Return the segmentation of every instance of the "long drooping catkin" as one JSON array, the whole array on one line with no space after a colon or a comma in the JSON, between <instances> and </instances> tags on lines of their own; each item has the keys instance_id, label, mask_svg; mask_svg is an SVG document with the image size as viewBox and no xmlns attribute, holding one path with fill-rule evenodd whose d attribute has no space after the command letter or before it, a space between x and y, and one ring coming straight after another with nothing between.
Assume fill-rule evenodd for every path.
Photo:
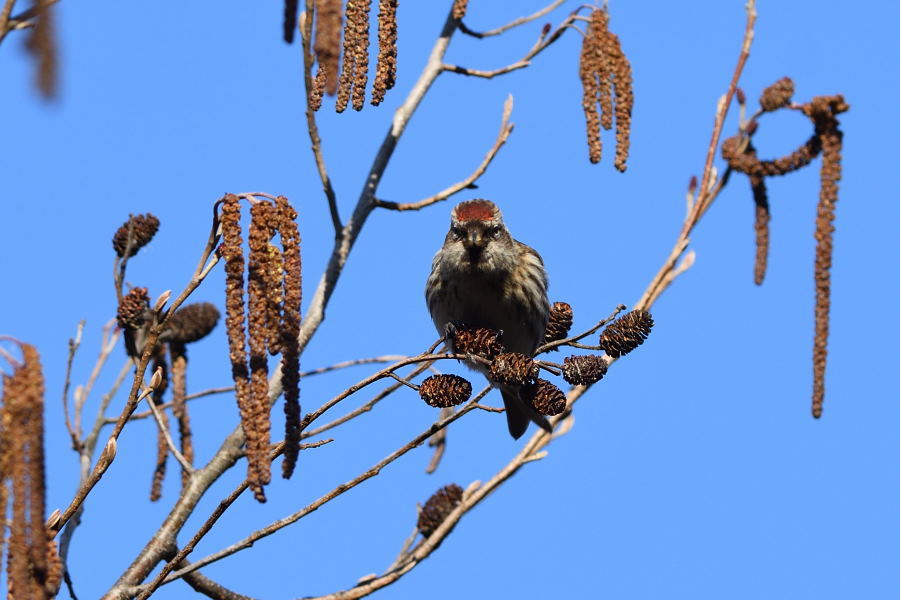
<instances>
[{"instance_id":1,"label":"long drooping catkin","mask_svg":"<svg viewBox=\"0 0 900 600\"><path fill-rule=\"evenodd\" d=\"M299 369L299 339L302 293L302 268L299 230L296 221L297 213L284 196L276 198L278 229L281 238L284 281L284 299L281 328L282 374L282 382L285 400L285 447L282 474L284 478L289 478L293 473L298 455L300 436Z\"/></svg>"},{"instance_id":2,"label":"long drooping catkin","mask_svg":"<svg viewBox=\"0 0 900 600\"><path fill-rule=\"evenodd\" d=\"M21 343L23 363L16 366L12 375L3 377L3 392L0 414L4 436L0 442L2 453L0 460L0 486L6 487L8 480L12 488L12 516L7 551L7 581L9 598L24 598L47 599L55 596L58 582L54 581L49 537L45 526L45 484L43 432L44 381L39 355L35 347Z\"/></svg>"},{"instance_id":3,"label":"long drooping catkin","mask_svg":"<svg viewBox=\"0 0 900 600\"><path fill-rule=\"evenodd\" d=\"M379 52L377 61L376 74L370 103L376 107L383 101L386 91L393 87L396 79L397 61L397 12L398 0L379 0L378 29Z\"/></svg>"},{"instance_id":4,"label":"long drooping catkin","mask_svg":"<svg viewBox=\"0 0 900 600\"><path fill-rule=\"evenodd\" d=\"M815 232L816 248L814 277L816 298L815 311L815 330L813 354L813 377L812 413L815 418L821 417L825 390L825 373L827 358L827 344L829 331L830 295L831 284L830 273L832 260L835 207L838 197L838 182L841 178L842 169L841 165L842 135L836 115L849 109L842 96L817 97L804 107L804 113L812 118L822 145L822 164L820 172L820 189Z\"/></svg>"},{"instance_id":5,"label":"long drooping catkin","mask_svg":"<svg viewBox=\"0 0 900 600\"><path fill-rule=\"evenodd\" d=\"M247 440L249 478L258 485L253 491L257 499L262 502L265 498L262 488L271 478L268 450L270 439L270 421L269 416L267 348L270 331L267 325L267 299L271 293L279 293L268 288L271 282L269 276L271 255L268 250L270 242L273 205L266 201L254 203L251 209L251 221L248 237L249 250L248 273L248 326L250 371L251 427L254 431L253 445Z\"/></svg>"},{"instance_id":6,"label":"long drooping catkin","mask_svg":"<svg viewBox=\"0 0 900 600\"><path fill-rule=\"evenodd\" d=\"M324 89L330 96L337 92L341 41L341 0L316 0L316 26L314 47L319 64L324 68L325 83Z\"/></svg>"}]
</instances>

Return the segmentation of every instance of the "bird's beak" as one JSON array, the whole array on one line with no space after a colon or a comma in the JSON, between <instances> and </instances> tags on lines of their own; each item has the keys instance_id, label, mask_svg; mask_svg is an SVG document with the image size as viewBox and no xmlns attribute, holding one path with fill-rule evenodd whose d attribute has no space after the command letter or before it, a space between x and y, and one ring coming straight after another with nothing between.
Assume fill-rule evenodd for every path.
<instances>
[{"instance_id":1,"label":"bird's beak","mask_svg":"<svg viewBox=\"0 0 900 600\"><path fill-rule=\"evenodd\" d=\"M469 231L467 237L463 240L463 245L469 255L469 259L472 264L479 262L484 246L484 239L479 231L473 230L474 231Z\"/></svg>"}]
</instances>

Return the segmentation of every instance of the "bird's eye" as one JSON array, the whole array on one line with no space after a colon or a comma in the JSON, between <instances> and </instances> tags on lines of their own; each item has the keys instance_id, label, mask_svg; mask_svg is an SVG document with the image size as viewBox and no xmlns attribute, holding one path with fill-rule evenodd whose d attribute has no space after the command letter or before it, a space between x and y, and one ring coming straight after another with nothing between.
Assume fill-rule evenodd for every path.
<instances>
[{"instance_id":1,"label":"bird's eye","mask_svg":"<svg viewBox=\"0 0 900 600\"><path fill-rule=\"evenodd\" d=\"M457 226L453 226L450 230L450 233L453 238L457 240L461 239L464 235L462 228Z\"/></svg>"},{"instance_id":2,"label":"bird's eye","mask_svg":"<svg viewBox=\"0 0 900 600\"><path fill-rule=\"evenodd\" d=\"M494 226L489 229L487 233L490 238L494 239L498 239L500 236L501 232L501 228L496 226Z\"/></svg>"}]
</instances>

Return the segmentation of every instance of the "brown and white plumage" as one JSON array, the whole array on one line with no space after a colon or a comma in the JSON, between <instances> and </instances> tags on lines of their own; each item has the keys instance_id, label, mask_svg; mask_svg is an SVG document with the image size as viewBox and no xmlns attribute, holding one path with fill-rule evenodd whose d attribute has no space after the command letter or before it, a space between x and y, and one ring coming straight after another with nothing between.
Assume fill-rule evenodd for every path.
<instances>
[{"instance_id":1,"label":"brown and white plumage","mask_svg":"<svg viewBox=\"0 0 900 600\"><path fill-rule=\"evenodd\" d=\"M532 356L543 338L549 313L549 302L547 296L548 281L541 257L534 249L513 239L503 222L499 209L490 201L478 199L460 203L451 212L451 225L442 247L434 257L426 288L426 302L436 327L441 335L446 335L449 326L481 327L502 331L502 342L507 351ZM518 386L498 385L504 400L510 434L516 439L523 434L530 420L549 430L549 422L521 399ZM469 366L483 373L488 373L482 364L468 362Z\"/></svg>"}]
</instances>

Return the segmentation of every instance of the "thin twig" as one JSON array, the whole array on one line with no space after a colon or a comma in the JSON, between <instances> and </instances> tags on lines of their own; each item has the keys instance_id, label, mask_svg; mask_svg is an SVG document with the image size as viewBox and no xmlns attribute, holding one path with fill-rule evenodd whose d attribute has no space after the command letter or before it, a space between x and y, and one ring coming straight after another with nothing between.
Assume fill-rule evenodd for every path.
<instances>
[{"instance_id":1,"label":"thin twig","mask_svg":"<svg viewBox=\"0 0 900 600\"><path fill-rule=\"evenodd\" d=\"M436 422L424 431L361 474L335 488L302 509L267 526L249 535L243 539L219 551L192 563L187 567L178 570L164 579L167 583L185 574L222 559L244 549L251 547L255 542L276 532L308 515L327 503L367 480L378 475L382 469L423 443L437 431L448 426L475 408L478 400L489 391L491 387L487 387L460 410L447 418ZM157 578L158 580L167 574L164 569ZM156 579L148 589L155 589ZM148 597L141 595L137 600Z\"/></svg>"},{"instance_id":2,"label":"thin twig","mask_svg":"<svg viewBox=\"0 0 900 600\"><path fill-rule=\"evenodd\" d=\"M615 319L619 313L626 309L625 305L619 304L616 308L609 316L601 320L596 324L587 330L579 334L566 338L546 343L538 347L535 354L540 354L563 345L571 345L575 346L574 342L576 342L594 333L608 323Z\"/></svg>"},{"instance_id":3,"label":"thin twig","mask_svg":"<svg viewBox=\"0 0 900 600\"><path fill-rule=\"evenodd\" d=\"M506 31L530 22L535 20L551 12L565 2L565 0L555 0L551 4L528 16L518 18L504 25L485 32L479 32L471 30L462 21L459 25L460 32L479 39L498 35Z\"/></svg>"},{"instance_id":4,"label":"thin twig","mask_svg":"<svg viewBox=\"0 0 900 600\"><path fill-rule=\"evenodd\" d=\"M82 320L78 324L75 337L69 340L68 353L62 399L65 425L70 437L73 450L80 452L81 443L80 434L76 432L70 419L70 413L68 405L68 395L71 383L71 374L74 357L81 343L85 322L86 321ZM8 2L4 10L5 11L7 7L11 8L12 2ZM3 16L0 14L0 27L3 23Z\"/></svg>"},{"instance_id":5,"label":"thin twig","mask_svg":"<svg viewBox=\"0 0 900 600\"><path fill-rule=\"evenodd\" d=\"M497 76L505 74L528 67L531 63L525 60L521 60L493 70L481 70L468 68L457 65L449 64L444 64L444 70L458 74L491 79Z\"/></svg>"},{"instance_id":6,"label":"thin twig","mask_svg":"<svg viewBox=\"0 0 900 600\"><path fill-rule=\"evenodd\" d=\"M432 196L416 202L406 203L391 202L379 199L375 200L376 205L383 208L400 211L418 210L444 200L462 191L471 187L474 182L483 175L499 151L506 142L513 130L514 125L509 122L513 106L513 100L511 95L505 100L500 129L493 145L488 151L481 163L468 177Z\"/></svg>"},{"instance_id":7,"label":"thin twig","mask_svg":"<svg viewBox=\"0 0 900 600\"><path fill-rule=\"evenodd\" d=\"M154 403L152 396L147 396L148 404L156 422L160 432L162 434L169 449L172 454L181 465L184 471L189 474L193 474L195 470L193 466L182 454L176 446L159 407Z\"/></svg>"},{"instance_id":8,"label":"thin twig","mask_svg":"<svg viewBox=\"0 0 900 600\"><path fill-rule=\"evenodd\" d=\"M754 33L753 29L756 19L755 0L748 0L746 5L747 21L738 60L726 93L719 101L710 142L708 148L703 174L699 185L697 198L683 224L678 237L670 254L637 303L634 308L645 310L653 304L673 279L669 274L675 269L679 259L687 249L690 240L689 236L724 186L724 181L714 181L714 168L713 163L718 147L724 123L742 72L749 55Z\"/></svg>"},{"instance_id":9,"label":"thin twig","mask_svg":"<svg viewBox=\"0 0 900 600\"><path fill-rule=\"evenodd\" d=\"M330 213L336 236L340 236L343 229L343 225L338 211L336 195L329 177L322 149L322 143L316 120L316 111L312 109L313 82L312 69L315 59L312 49L312 29L315 0L306 0L306 9L302 16L300 29L303 58L303 75L306 94L306 113L307 127L316 166L328 204Z\"/></svg>"},{"instance_id":10,"label":"thin twig","mask_svg":"<svg viewBox=\"0 0 900 600\"><path fill-rule=\"evenodd\" d=\"M162 314L158 314L156 321L149 329L146 347L137 363L131 389L127 400L108 440L106 446L108 448L115 443L143 396L141 390L144 376L160 334L163 330L169 317L202 282L210 270L218 261L218 256L213 252L218 242L218 217L217 210L219 202L216 202L213 208L213 221L210 235L193 276L184 289L168 308L162 310ZM100 468L100 460L86 480L82 484L51 534L55 535L77 511L103 475L111 462Z\"/></svg>"},{"instance_id":11,"label":"thin twig","mask_svg":"<svg viewBox=\"0 0 900 600\"><path fill-rule=\"evenodd\" d=\"M305 439L316 436L351 420L364 413L371 411L374 406L389 395L404 386L399 383L395 383L375 395L371 400L342 416L317 428L309 430L302 430L301 439ZM412 378L431 368L432 362L426 362L418 365L406 378ZM434 347L428 350L433 351Z\"/></svg>"}]
</instances>

